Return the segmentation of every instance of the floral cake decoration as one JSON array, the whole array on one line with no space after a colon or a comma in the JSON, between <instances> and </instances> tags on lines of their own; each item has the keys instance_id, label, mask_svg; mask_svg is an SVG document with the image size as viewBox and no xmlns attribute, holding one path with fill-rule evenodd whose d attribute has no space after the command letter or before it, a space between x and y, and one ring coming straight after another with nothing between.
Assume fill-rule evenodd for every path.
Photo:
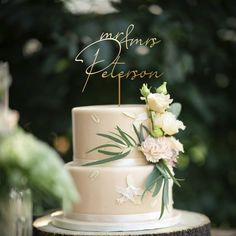
<instances>
[{"instance_id":1,"label":"floral cake decoration","mask_svg":"<svg viewBox=\"0 0 236 236\"><path fill-rule=\"evenodd\" d=\"M162 217L165 209L167 208L169 199L168 193L170 181L180 187L179 179L174 176L173 169L176 166L180 152L184 152L182 143L173 136L180 131L185 129L183 122L177 119L181 111L181 103L173 103L173 99L171 99L166 87L167 83L165 81L162 85L155 89L154 93L151 92L152 89L145 83L140 90L141 94L141 100L145 101L148 118L148 125L141 124L138 126L133 125L133 129L138 141L118 126L115 128L116 132L102 133L98 133L97 135L109 140L109 142L98 146L88 151L88 153L95 151L105 155L106 158L84 164L83 166L97 165L125 158L131 151L134 148L138 149L143 155L147 162L148 162L154 166L153 170L146 179L145 188L142 194L141 198L143 198L147 192L152 192L152 197L156 197L159 192L162 191L162 200L160 218Z\"/></svg>"}]
</instances>

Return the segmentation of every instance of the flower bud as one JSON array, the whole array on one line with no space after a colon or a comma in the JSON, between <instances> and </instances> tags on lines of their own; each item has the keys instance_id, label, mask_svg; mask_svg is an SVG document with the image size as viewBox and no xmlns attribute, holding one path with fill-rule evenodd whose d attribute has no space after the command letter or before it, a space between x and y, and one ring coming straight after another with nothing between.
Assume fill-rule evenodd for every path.
<instances>
[{"instance_id":1,"label":"flower bud","mask_svg":"<svg viewBox=\"0 0 236 236\"><path fill-rule=\"evenodd\" d=\"M163 136L164 133L163 132L158 126L154 126L154 128L151 132L151 135L156 138Z\"/></svg>"},{"instance_id":2,"label":"flower bud","mask_svg":"<svg viewBox=\"0 0 236 236\"><path fill-rule=\"evenodd\" d=\"M168 92L167 91L167 87L166 89L167 82L165 82L160 86L156 89L157 94L158 93L167 94Z\"/></svg>"},{"instance_id":3,"label":"flower bud","mask_svg":"<svg viewBox=\"0 0 236 236\"><path fill-rule=\"evenodd\" d=\"M150 94L150 90L148 89L147 84L143 84L142 88L140 90L141 94L145 97L146 97Z\"/></svg>"}]
</instances>

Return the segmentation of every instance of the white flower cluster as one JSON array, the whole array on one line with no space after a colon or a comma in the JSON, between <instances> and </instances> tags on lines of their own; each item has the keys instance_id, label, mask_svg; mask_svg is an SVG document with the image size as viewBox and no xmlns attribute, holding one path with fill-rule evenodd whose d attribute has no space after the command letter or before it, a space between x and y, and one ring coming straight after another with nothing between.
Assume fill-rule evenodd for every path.
<instances>
[{"instance_id":1,"label":"white flower cluster","mask_svg":"<svg viewBox=\"0 0 236 236\"><path fill-rule=\"evenodd\" d=\"M157 163L161 160L165 160L168 165L173 166L177 163L177 159L180 152L184 152L182 144L174 137L172 135L178 133L180 129L183 130L185 129L183 122L177 119L176 115L170 111L170 106L173 101L170 96L167 92L166 86L166 82L156 89L156 93L151 93L147 86L148 85L143 85L142 89L140 90L142 95L143 95L148 107L148 110L152 125L151 130L151 135L147 137L141 145L140 149L143 153L148 161L153 163Z\"/></svg>"}]
</instances>

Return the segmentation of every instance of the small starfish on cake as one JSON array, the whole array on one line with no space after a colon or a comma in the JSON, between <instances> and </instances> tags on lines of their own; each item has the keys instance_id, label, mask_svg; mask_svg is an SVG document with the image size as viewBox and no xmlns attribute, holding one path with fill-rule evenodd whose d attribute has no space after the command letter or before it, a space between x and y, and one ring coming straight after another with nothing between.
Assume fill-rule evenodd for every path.
<instances>
[{"instance_id":1,"label":"small starfish on cake","mask_svg":"<svg viewBox=\"0 0 236 236\"><path fill-rule=\"evenodd\" d=\"M127 183L128 186L124 188L125 187L117 187L116 190L121 196L117 199L116 199L118 204L121 204L125 202L130 201L134 203L135 204L141 204L141 197L143 193L143 189L142 189L139 187L135 187L134 184L133 177L132 175L128 175L126 179Z\"/></svg>"}]
</instances>

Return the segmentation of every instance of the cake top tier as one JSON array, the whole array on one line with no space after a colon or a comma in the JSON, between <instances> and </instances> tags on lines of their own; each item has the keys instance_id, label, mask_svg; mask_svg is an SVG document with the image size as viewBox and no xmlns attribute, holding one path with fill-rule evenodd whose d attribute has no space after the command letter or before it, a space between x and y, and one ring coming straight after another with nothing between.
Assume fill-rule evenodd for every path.
<instances>
[{"instance_id":1,"label":"cake top tier","mask_svg":"<svg viewBox=\"0 0 236 236\"><path fill-rule=\"evenodd\" d=\"M100 153L96 152L87 153L88 151L97 146L104 144L104 140L105 139L95 134L102 133L106 133L113 132L117 126L131 136L135 138L135 134L133 129L133 125L137 125L147 120L146 105L138 105L123 105L119 106L115 105L107 105L89 106L79 107L73 108L72 112L73 134L73 146L74 160L86 161L103 159L104 155ZM127 157L127 159L140 158L140 160L144 160L142 156L137 150L132 150L130 154Z\"/></svg>"}]
</instances>

